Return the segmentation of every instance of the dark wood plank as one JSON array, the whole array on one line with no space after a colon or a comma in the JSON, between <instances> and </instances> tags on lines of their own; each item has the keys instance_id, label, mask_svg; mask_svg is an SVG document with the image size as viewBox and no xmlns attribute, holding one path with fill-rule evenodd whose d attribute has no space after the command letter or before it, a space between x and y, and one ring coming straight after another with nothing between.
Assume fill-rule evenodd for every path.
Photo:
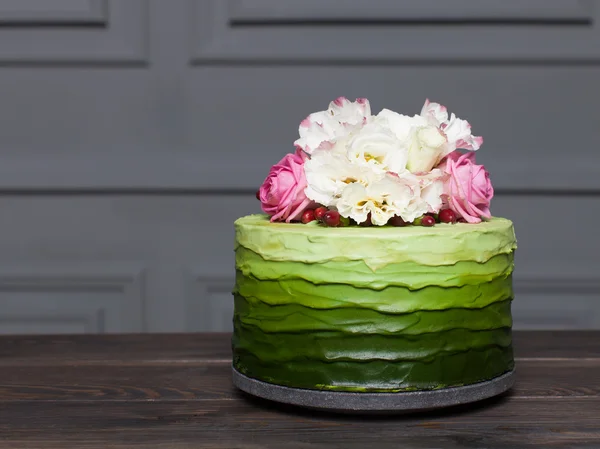
<instances>
[{"instance_id":1,"label":"dark wood plank","mask_svg":"<svg viewBox=\"0 0 600 449\"><path fill-rule=\"evenodd\" d=\"M5 366L0 369L0 401L34 400L80 401L85 400L127 400L134 401L157 400L184 400L231 399L236 397L231 381L230 363L198 363L147 365L140 366L122 365L94 365L48 366L41 369L24 366ZM513 392L514 397L600 397L600 360L528 360L517 363L518 377Z\"/></svg>"},{"instance_id":2,"label":"dark wood plank","mask_svg":"<svg viewBox=\"0 0 600 449\"><path fill-rule=\"evenodd\" d=\"M68 447L89 448L124 447L215 448L333 448L396 447L461 449L554 448L600 448L600 399L595 397L552 400L505 397L474 405L436 413L406 416L384 417L338 416L276 405L253 399L233 400L142 402L72 402L60 403L27 401L0 404L0 432L4 446L29 443L30 447L63 448Z\"/></svg>"},{"instance_id":3,"label":"dark wood plank","mask_svg":"<svg viewBox=\"0 0 600 449\"><path fill-rule=\"evenodd\" d=\"M330 448L396 447L456 449L461 448L600 448L600 332L515 332L518 378L516 386L509 395L481 403L429 414L389 417L338 416L274 404L247 397L232 388L230 374L230 334L188 334L24 337L0 337L0 447L97 448L163 447L176 448Z\"/></svg>"},{"instance_id":4,"label":"dark wood plank","mask_svg":"<svg viewBox=\"0 0 600 449\"><path fill-rule=\"evenodd\" d=\"M523 358L600 358L600 331L514 331L513 336L516 357Z\"/></svg>"},{"instance_id":5,"label":"dark wood plank","mask_svg":"<svg viewBox=\"0 0 600 449\"><path fill-rule=\"evenodd\" d=\"M512 391L515 396L522 397L566 397L589 396L600 397L600 359L564 360L532 360L517 361L516 365L517 379Z\"/></svg>"},{"instance_id":6,"label":"dark wood plank","mask_svg":"<svg viewBox=\"0 0 600 449\"><path fill-rule=\"evenodd\" d=\"M0 336L0 366L20 364L29 365L60 365L77 363L100 364L111 362L130 364L170 362L174 360L181 361L216 360L231 359L231 335L227 333L190 333L188 334L132 334L48 336Z\"/></svg>"},{"instance_id":7,"label":"dark wood plank","mask_svg":"<svg viewBox=\"0 0 600 449\"><path fill-rule=\"evenodd\" d=\"M233 397L234 389L231 380L231 369L229 364L199 364L134 366L112 365L50 366L39 369L26 366L8 366L0 368L0 401L37 400L75 401L86 400L122 400L127 401L174 400L229 399Z\"/></svg>"},{"instance_id":8,"label":"dark wood plank","mask_svg":"<svg viewBox=\"0 0 600 449\"><path fill-rule=\"evenodd\" d=\"M145 334L101 335L43 336L0 336L0 366L20 364L31 365L60 365L78 363L99 364L107 362L114 362L135 364L146 363L157 363L174 361L231 360L230 333L190 333L188 334ZM600 331L515 331L514 338L517 358L600 358Z\"/></svg>"}]
</instances>

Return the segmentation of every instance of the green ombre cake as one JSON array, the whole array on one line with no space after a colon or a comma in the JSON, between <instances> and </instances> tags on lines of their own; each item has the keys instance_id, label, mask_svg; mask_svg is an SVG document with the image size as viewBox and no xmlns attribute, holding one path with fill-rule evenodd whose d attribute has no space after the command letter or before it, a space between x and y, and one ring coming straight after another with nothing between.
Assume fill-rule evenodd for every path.
<instances>
[{"instance_id":1,"label":"green ombre cake","mask_svg":"<svg viewBox=\"0 0 600 449\"><path fill-rule=\"evenodd\" d=\"M235 267L233 357L234 369L248 378L271 384L299 389L365 393L425 391L472 385L498 378L514 369L511 331L512 272L516 241L512 221L492 216L489 209L493 191L486 168L475 163L474 153L482 143L481 137L472 136L468 123L448 114L443 106L427 101L419 116L407 117L385 109L373 117L367 100L348 101L342 98L331 103L328 110L313 114L301 123L296 153L286 155L269 173L257 195L264 213L242 217L235 222Z\"/></svg>"},{"instance_id":2,"label":"green ombre cake","mask_svg":"<svg viewBox=\"0 0 600 449\"><path fill-rule=\"evenodd\" d=\"M252 215L236 220L236 280L233 348L235 369L252 378L290 387L347 391L408 391L465 385L491 379L512 370L511 315L513 256L515 241L512 222L498 217L478 224L439 224L434 227L324 228L314 222L307 224L271 223L266 215Z\"/></svg>"}]
</instances>

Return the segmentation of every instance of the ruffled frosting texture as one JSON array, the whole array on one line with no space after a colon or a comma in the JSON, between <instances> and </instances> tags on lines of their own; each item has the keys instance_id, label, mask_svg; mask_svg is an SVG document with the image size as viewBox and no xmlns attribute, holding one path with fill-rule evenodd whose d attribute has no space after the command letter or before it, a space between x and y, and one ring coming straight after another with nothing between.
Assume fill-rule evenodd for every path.
<instances>
[{"instance_id":1,"label":"ruffled frosting texture","mask_svg":"<svg viewBox=\"0 0 600 449\"><path fill-rule=\"evenodd\" d=\"M240 372L263 381L300 388L352 391L406 391L464 385L490 379L512 369L511 315L513 258L516 242L512 224L508 219L496 218L477 224L438 224L433 228L416 227L327 228L316 225L270 223L266 215L250 215L235 221L236 278L233 347L234 365Z\"/></svg>"}]
</instances>

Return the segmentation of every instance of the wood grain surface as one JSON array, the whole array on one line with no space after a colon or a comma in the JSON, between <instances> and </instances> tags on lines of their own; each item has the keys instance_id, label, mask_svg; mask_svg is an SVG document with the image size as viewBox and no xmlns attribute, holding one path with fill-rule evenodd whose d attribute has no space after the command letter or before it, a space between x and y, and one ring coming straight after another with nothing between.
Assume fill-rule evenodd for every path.
<instances>
[{"instance_id":1,"label":"wood grain surface","mask_svg":"<svg viewBox=\"0 0 600 449\"><path fill-rule=\"evenodd\" d=\"M515 332L518 377L515 387L503 396L474 404L427 413L389 416L338 415L286 406L253 398L238 391L231 385L230 362L230 334L176 334L88 336L0 337L0 448L228 448L243 449L386 448L447 449L470 448L484 449L519 448L600 448L600 332Z\"/></svg>"}]
</instances>

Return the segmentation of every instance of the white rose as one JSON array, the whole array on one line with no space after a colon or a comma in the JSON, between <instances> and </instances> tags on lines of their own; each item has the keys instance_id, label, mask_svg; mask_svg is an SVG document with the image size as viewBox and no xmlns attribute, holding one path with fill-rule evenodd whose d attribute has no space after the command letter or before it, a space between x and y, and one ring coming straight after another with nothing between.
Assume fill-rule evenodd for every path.
<instances>
[{"instance_id":1,"label":"white rose","mask_svg":"<svg viewBox=\"0 0 600 449\"><path fill-rule=\"evenodd\" d=\"M344 145L346 149L348 159L352 162L361 165L371 167L374 172L382 174L389 171L396 173L403 173L406 169L407 159L408 155L406 147L397 137L393 131L387 126L387 123L375 122L371 122L362 127L361 129L350 135L347 141L339 142L339 145Z\"/></svg>"},{"instance_id":2,"label":"white rose","mask_svg":"<svg viewBox=\"0 0 600 449\"><path fill-rule=\"evenodd\" d=\"M345 154L329 150L318 149L314 151L310 159L305 162L304 167L307 183L307 187L304 192L308 198L327 207L334 206L341 193L346 186L352 183L357 183L367 185L375 178L375 174L371 167L351 163Z\"/></svg>"},{"instance_id":3,"label":"white rose","mask_svg":"<svg viewBox=\"0 0 600 449\"><path fill-rule=\"evenodd\" d=\"M448 152L447 139L443 132L435 126L430 125L421 127L413 128L408 149L408 154L407 169L413 173L423 173L431 171L433 167L437 165Z\"/></svg>"}]
</instances>

